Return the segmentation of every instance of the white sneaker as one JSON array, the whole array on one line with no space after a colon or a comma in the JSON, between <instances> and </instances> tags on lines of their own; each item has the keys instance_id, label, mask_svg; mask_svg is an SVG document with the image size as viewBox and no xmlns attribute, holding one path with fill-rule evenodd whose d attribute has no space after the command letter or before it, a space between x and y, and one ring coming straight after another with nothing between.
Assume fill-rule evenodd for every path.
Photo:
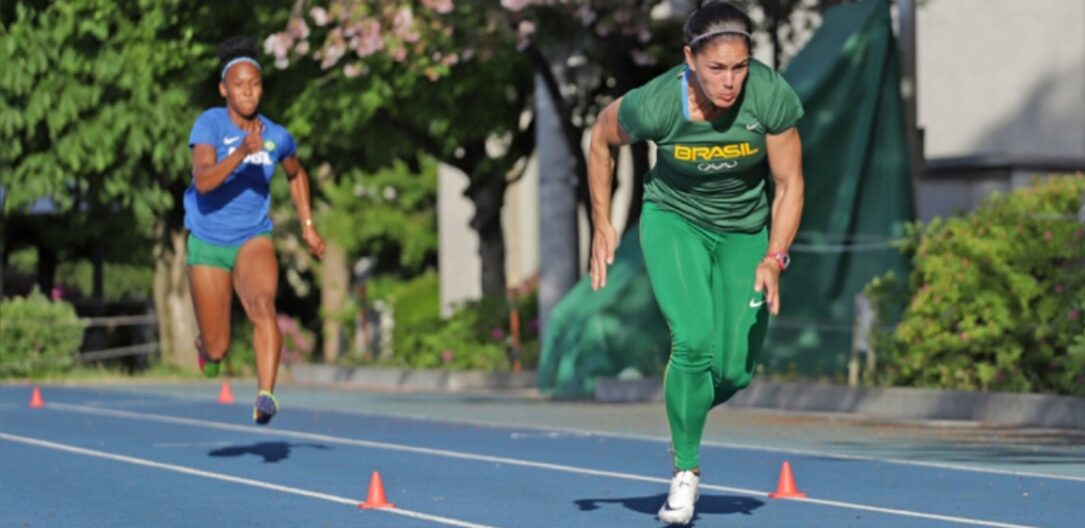
<instances>
[{"instance_id":1,"label":"white sneaker","mask_svg":"<svg viewBox=\"0 0 1085 528\"><path fill-rule=\"evenodd\" d=\"M690 471L680 471L673 477L667 499L660 509L657 515L659 520L666 523L680 525L688 525L694 516L694 506L699 497L699 476Z\"/></svg>"}]
</instances>

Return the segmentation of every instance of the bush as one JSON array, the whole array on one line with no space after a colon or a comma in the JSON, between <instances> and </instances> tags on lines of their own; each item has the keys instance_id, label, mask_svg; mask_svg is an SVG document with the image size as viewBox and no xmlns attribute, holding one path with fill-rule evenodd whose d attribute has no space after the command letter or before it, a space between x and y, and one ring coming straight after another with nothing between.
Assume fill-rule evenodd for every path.
<instances>
[{"instance_id":1,"label":"bush","mask_svg":"<svg viewBox=\"0 0 1085 528\"><path fill-rule=\"evenodd\" d=\"M370 289L374 296L392 305L395 322L393 337L393 364L411 368L438 368L462 370L508 370L512 364L512 340L510 334L510 306L505 298L488 298L463 304L447 319L440 316L438 277L430 271L407 282L395 283L377 280ZM537 298L533 291L517 298L516 305L521 320L521 363L524 368L533 368L537 365L539 353L537 315Z\"/></svg>"},{"instance_id":2,"label":"bush","mask_svg":"<svg viewBox=\"0 0 1085 528\"><path fill-rule=\"evenodd\" d=\"M436 317L416 322L401 331L397 320L395 348L396 363L415 368L442 368L462 370L508 370L510 365L506 345L507 332L504 327L508 319L501 320L500 313L508 314L504 299L490 299L468 303L458 308L454 314L446 320Z\"/></svg>"},{"instance_id":3,"label":"bush","mask_svg":"<svg viewBox=\"0 0 1085 528\"><path fill-rule=\"evenodd\" d=\"M62 301L51 301L35 289L28 297L16 297L0 300L0 377L16 377L37 376L66 372L74 365L82 341L85 324L79 320L72 305Z\"/></svg>"},{"instance_id":4,"label":"bush","mask_svg":"<svg viewBox=\"0 0 1085 528\"><path fill-rule=\"evenodd\" d=\"M1085 395L1085 226L1076 220L1085 186L1085 175L1054 178L1008 195L996 195L969 216L945 220L935 219L928 227L916 229L914 268L909 285L911 299L889 343L884 380L891 384L963 389L1045 392Z\"/></svg>"}]
</instances>

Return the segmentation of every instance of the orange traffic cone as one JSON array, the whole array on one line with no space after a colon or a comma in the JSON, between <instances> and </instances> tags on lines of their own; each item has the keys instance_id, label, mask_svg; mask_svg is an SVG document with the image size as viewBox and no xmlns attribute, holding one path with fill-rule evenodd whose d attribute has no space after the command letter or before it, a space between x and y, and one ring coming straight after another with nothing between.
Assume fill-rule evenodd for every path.
<instances>
[{"instance_id":1,"label":"orange traffic cone","mask_svg":"<svg viewBox=\"0 0 1085 528\"><path fill-rule=\"evenodd\" d=\"M806 493L800 492L797 489L789 462L785 461L782 466L777 491L769 494L769 498L777 499L798 498L802 498L806 497Z\"/></svg>"},{"instance_id":2,"label":"orange traffic cone","mask_svg":"<svg viewBox=\"0 0 1085 528\"><path fill-rule=\"evenodd\" d=\"M385 508L394 508L394 504L387 502L383 486L379 472L375 471L372 475L368 495L367 501L358 505L360 509Z\"/></svg>"},{"instance_id":3,"label":"orange traffic cone","mask_svg":"<svg viewBox=\"0 0 1085 528\"><path fill-rule=\"evenodd\" d=\"M32 392L31 398L29 402L29 407L35 409L44 407L45 403L43 399L41 394L40 387L35 386Z\"/></svg>"},{"instance_id":4,"label":"orange traffic cone","mask_svg":"<svg viewBox=\"0 0 1085 528\"><path fill-rule=\"evenodd\" d=\"M219 396L218 401L221 404L233 404L235 400L234 396L228 383L224 382L221 387Z\"/></svg>"}]
</instances>

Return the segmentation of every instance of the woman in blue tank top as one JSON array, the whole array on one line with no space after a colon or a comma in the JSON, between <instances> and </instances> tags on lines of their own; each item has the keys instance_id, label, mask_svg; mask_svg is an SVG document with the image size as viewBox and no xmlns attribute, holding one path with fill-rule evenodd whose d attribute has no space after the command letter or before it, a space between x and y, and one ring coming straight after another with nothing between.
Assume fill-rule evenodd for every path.
<instances>
[{"instance_id":1,"label":"woman in blue tank top","mask_svg":"<svg viewBox=\"0 0 1085 528\"><path fill-rule=\"evenodd\" d=\"M277 165L283 166L302 226L302 237L311 253L320 259L325 244L312 223L308 175L297 159L295 141L286 129L256 112L262 95L262 75L253 40L238 36L220 44L219 53L221 62L219 92L225 98L226 106L208 109L195 122L189 140L193 161L193 179L184 196L185 226L189 231L187 260L190 284L199 330L196 343L201 371L209 378L218 376L220 363L229 346L232 295L235 290L252 325L259 389L253 412L254 421L264 426L278 412L278 403L273 394L283 337L277 325L275 302L278 280L278 264L271 236L272 223L268 215L270 204L270 181Z\"/></svg>"}]
</instances>

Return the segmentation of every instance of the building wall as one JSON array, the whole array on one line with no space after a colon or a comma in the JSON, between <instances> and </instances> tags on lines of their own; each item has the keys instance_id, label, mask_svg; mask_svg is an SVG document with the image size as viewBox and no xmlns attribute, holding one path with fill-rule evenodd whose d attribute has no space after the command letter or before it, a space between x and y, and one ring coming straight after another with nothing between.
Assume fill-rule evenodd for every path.
<instances>
[{"instance_id":1,"label":"building wall","mask_svg":"<svg viewBox=\"0 0 1085 528\"><path fill-rule=\"evenodd\" d=\"M441 163L438 168L438 260L441 307L441 313L446 316L450 314L455 303L481 298L481 262L479 258L479 240L469 224L475 209L473 203L463 195L468 185L468 178L462 171Z\"/></svg>"},{"instance_id":2,"label":"building wall","mask_svg":"<svg viewBox=\"0 0 1085 528\"><path fill-rule=\"evenodd\" d=\"M918 120L925 133L925 153L927 158L981 155L1085 157L1085 0L927 0L917 8L917 38Z\"/></svg>"},{"instance_id":3,"label":"building wall","mask_svg":"<svg viewBox=\"0 0 1085 528\"><path fill-rule=\"evenodd\" d=\"M481 266L478 255L479 244L478 237L469 225L475 206L462 194L467 185L467 176L454 167L442 165L438 168L438 214L439 236L438 260L442 314L448 315L456 303L481 298ZM502 216L506 247L506 274L508 287L516 287L536 276L539 264L539 175L537 159L533 155L527 165L524 175L507 189ZM620 234L628 221L627 207L632 193L632 159L628 147L620 150L619 168L616 175L618 188L614 197L614 225ZM579 221L581 267L586 269L588 254L588 221L582 210ZM587 149L587 135L583 145Z\"/></svg>"}]
</instances>

